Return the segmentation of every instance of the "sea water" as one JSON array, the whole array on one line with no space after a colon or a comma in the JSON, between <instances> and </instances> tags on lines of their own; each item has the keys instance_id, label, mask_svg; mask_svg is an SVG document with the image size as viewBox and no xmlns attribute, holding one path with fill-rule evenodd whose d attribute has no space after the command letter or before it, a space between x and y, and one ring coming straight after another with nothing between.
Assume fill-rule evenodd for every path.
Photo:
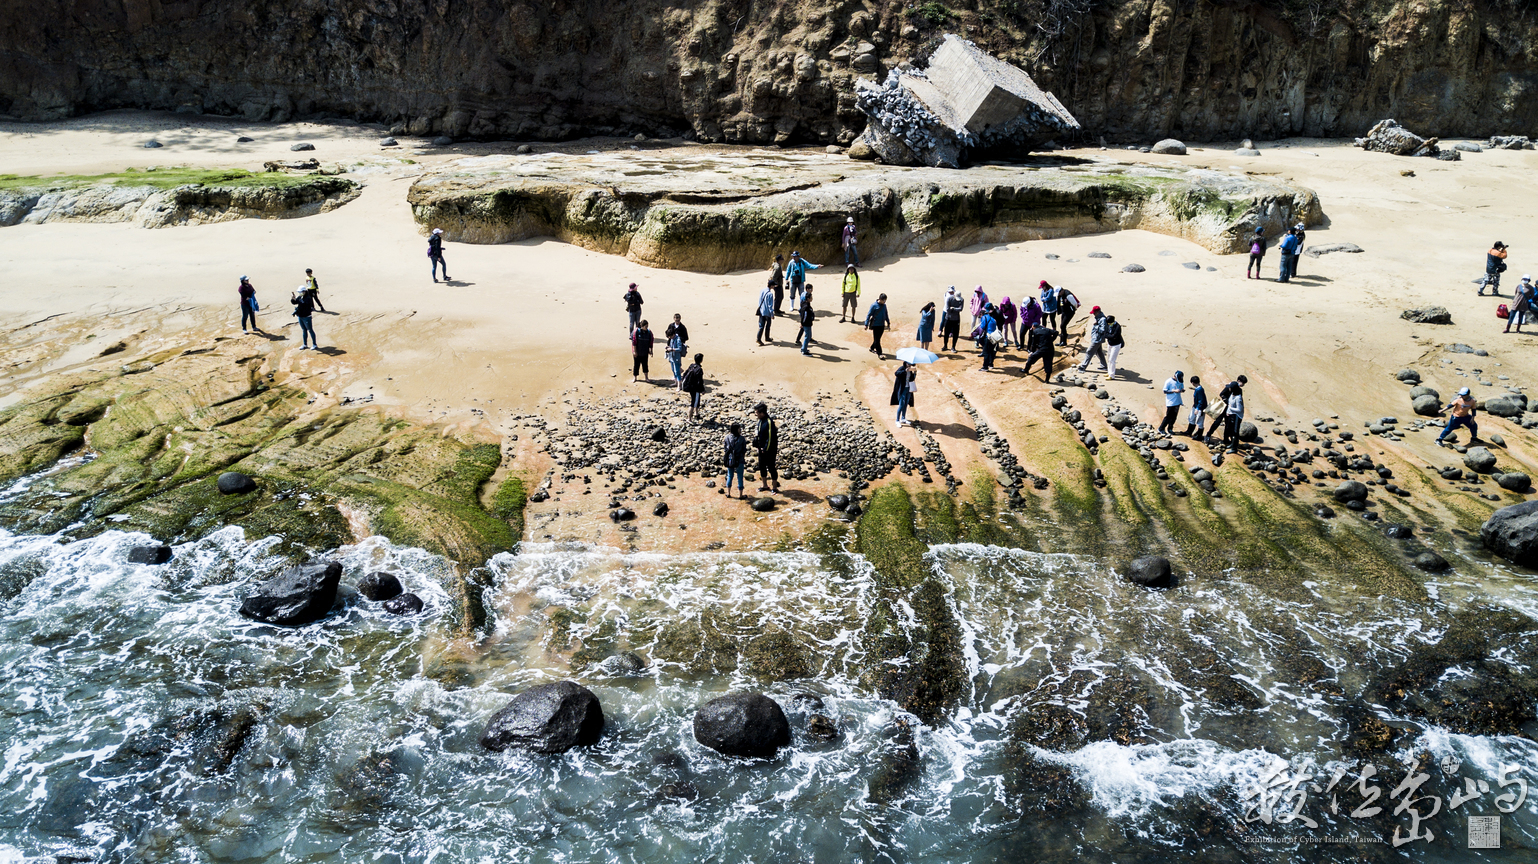
<instances>
[{"instance_id":1,"label":"sea water","mask_svg":"<svg viewBox=\"0 0 1538 864\"><path fill-rule=\"evenodd\" d=\"M1508 813L1495 798L1538 781L1538 745L1523 736L1467 736L1404 719L1399 744L1371 759L1341 759L1344 730L1333 701L1440 636L1450 616L1470 602L1538 612L1529 579L1493 571L1432 581L1430 602L1374 598L1352 586L1312 581L1284 597L1222 575L1192 578L1167 593L1135 589L1098 561L964 544L934 547L928 557L962 627L970 683L952 720L928 729L865 684L864 624L878 598L869 564L851 552L631 553L577 544L531 544L489 562L491 624L474 640L458 639L446 617L449 561L376 538L334 551L348 585L367 572L389 569L427 603L422 615L396 618L347 590L333 615L308 627L279 629L242 619L236 611L253 584L282 567L276 538L248 538L234 526L176 548L173 562L159 567L125 564L127 549L150 538L113 530L88 539L0 534L0 861L267 862L652 862L673 861L904 862L1252 860L1530 860L1538 840L1538 787ZM554 756L486 752L477 741L488 717L525 686L572 677L599 697L608 721L600 744ZM653 656L668 625L729 621L737 638L779 630L807 649L815 671L802 680L764 683L743 668L705 671ZM788 708L794 744L770 761L726 760L692 740L692 712L713 696L759 688ZM1012 740L1019 713L1056 707L1072 712L1105 711L1132 734L1047 750ZM562 640L576 644L602 633L650 660L642 675L608 674L596 663L574 673ZM1071 779L1070 803L1043 810L1020 781L1022 755ZM915 777L873 800L870 786L905 740L905 725L919 756ZM1468 815L1501 816L1500 849L1468 850ZM1381 814L1353 819L1359 774L1374 758ZM1134 680L1144 695L1125 704L1090 706L1095 681ZM1195 656L1234 684L1221 699L1190 670ZM836 721L838 739L818 742L803 731L812 710ZM1449 798L1468 778L1490 788L1453 811ZM1391 798L1418 754L1426 781ZM1412 809L1431 838L1391 844L1412 829ZM1296 676L1300 654L1312 658L1314 675ZM572 623L558 638L552 623L564 609Z\"/></svg>"}]
</instances>

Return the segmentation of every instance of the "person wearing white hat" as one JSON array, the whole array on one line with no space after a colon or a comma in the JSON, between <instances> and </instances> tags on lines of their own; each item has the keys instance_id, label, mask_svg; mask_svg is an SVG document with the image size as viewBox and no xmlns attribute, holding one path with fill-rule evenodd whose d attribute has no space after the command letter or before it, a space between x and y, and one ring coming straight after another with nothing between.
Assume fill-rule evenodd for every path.
<instances>
[{"instance_id":1,"label":"person wearing white hat","mask_svg":"<svg viewBox=\"0 0 1538 864\"><path fill-rule=\"evenodd\" d=\"M1468 387L1459 389L1457 398L1447 405L1447 409L1451 411L1451 415L1444 429L1436 440L1437 445L1443 445L1446 438L1460 426L1468 426L1471 433L1471 443L1478 440L1477 424L1474 419L1476 403L1471 395Z\"/></svg>"},{"instance_id":2,"label":"person wearing white hat","mask_svg":"<svg viewBox=\"0 0 1538 864\"><path fill-rule=\"evenodd\" d=\"M1513 296L1513 301L1508 312L1507 325L1503 332L1507 333L1511 332L1512 323L1516 324L1517 332L1521 334L1521 327L1525 322L1528 312L1532 309L1535 291L1530 275L1524 275L1515 290Z\"/></svg>"},{"instance_id":3,"label":"person wearing white hat","mask_svg":"<svg viewBox=\"0 0 1538 864\"><path fill-rule=\"evenodd\" d=\"M443 272L443 281L448 282L450 278L447 273L446 264L443 253L443 229L434 227L430 235L428 245L428 256L432 265L433 282L438 282L438 270L441 265Z\"/></svg>"},{"instance_id":4,"label":"person wearing white hat","mask_svg":"<svg viewBox=\"0 0 1538 864\"><path fill-rule=\"evenodd\" d=\"M1304 249L1304 244L1306 237L1306 226L1301 221L1293 227L1293 232L1297 238L1297 245L1293 253L1289 268L1289 278L1298 276L1297 270L1299 262Z\"/></svg>"},{"instance_id":5,"label":"person wearing white hat","mask_svg":"<svg viewBox=\"0 0 1538 864\"><path fill-rule=\"evenodd\" d=\"M854 218L850 216L846 220L842 233L841 243L844 250L846 266L851 264L856 266L860 265L860 260L857 245L857 231Z\"/></svg>"}]
</instances>

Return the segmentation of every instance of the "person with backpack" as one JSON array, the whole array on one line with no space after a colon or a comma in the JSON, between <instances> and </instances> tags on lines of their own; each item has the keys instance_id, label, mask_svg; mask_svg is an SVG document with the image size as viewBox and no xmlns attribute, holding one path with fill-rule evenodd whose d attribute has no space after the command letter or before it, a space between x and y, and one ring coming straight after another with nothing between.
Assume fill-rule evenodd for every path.
<instances>
[{"instance_id":1,"label":"person with backpack","mask_svg":"<svg viewBox=\"0 0 1538 864\"><path fill-rule=\"evenodd\" d=\"M785 272L789 282L792 311L797 311L799 307L799 300L805 284L807 271L819 269L821 265L812 264L801 257L799 251L793 251Z\"/></svg>"},{"instance_id":2,"label":"person with backpack","mask_svg":"<svg viewBox=\"0 0 1538 864\"><path fill-rule=\"evenodd\" d=\"M640 318L644 301L636 283L630 283L626 292L622 298L626 308L628 319L627 333L633 333L636 328Z\"/></svg>"},{"instance_id":3,"label":"person with backpack","mask_svg":"<svg viewBox=\"0 0 1538 864\"><path fill-rule=\"evenodd\" d=\"M1279 277L1277 281L1283 283L1289 282L1292 274L1293 255L1298 251L1299 242L1295 229L1289 229L1279 244Z\"/></svg>"},{"instance_id":4,"label":"person with backpack","mask_svg":"<svg viewBox=\"0 0 1538 864\"><path fill-rule=\"evenodd\" d=\"M307 283L316 307L320 312L327 312L323 305L319 296L318 285L318 281L314 275L312 269L308 268L305 271Z\"/></svg>"},{"instance_id":5,"label":"person with backpack","mask_svg":"<svg viewBox=\"0 0 1538 864\"><path fill-rule=\"evenodd\" d=\"M842 281L840 323L844 323L846 314L849 321L854 321L857 314L857 306L860 287L860 278L855 265L848 265Z\"/></svg>"},{"instance_id":6,"label":"person with backpack","mask_svg":"<svg viewBox=\"0 0 1538 864\"><path fill-rule=\"evenodd\" d=\"M872 344L869 350L878 356L878 359L884 359L881 341L882 335L889 325L890 321L886 305L887 295L882 293L869 309L864 322L864 327L872 332L873 336Z\"/></svg>"},{"instance_id":7,"label":"person with backpack","mask_svg":"<svg viewBox=\"0 0 1538 864\"><path fill-rule=\"evenodd\" d=\"M1534 290L1530 275L1524 275L1515 290L1513 296L1513 303L1508 311L1507 324L1503 332L1507 333L1511 332L1511 325L1515 323L1519 334L1529 311L1533 308Z\"/></svg>"},{"instance_id":8,"label":"person with backpack","mask_svg":"<svg viewBox=\"0 0 1538 864\"><path fill-rule=\"evenodd\" d=\"M809 346L812 340L812 327L815 320L815 311L812 304L811 286L806 286L800 303L799 316L800 329L797 336L797 342L800 346L800 351L803 356L810 356Z\"/></svg>"},{"instance_id":9,"label":"person with backpack","mask_svg":"<svg viewBox=\"0 0 1538 864\"><path fill-rule=\"evenodd\" d=\"M1028 376L1033 365L1038 359L1043 361L1043 383L1048 381L1052 373L1055 357L1055 346L1056 332L1046 325L1044 320L1038 319L1037 324L1028 332L1026 348L1029 352L1024 369L1024 374Z\"/></svg>"},{"instance_id":10,"label":"person with backpack","mask_svg":"<svg viewBox=\"0 0 1538 864\"><path fill-rule=\"evenodd\" d=\"M854 218L850 216L843 227L841 237L841 244L845 255L846 265L859 265L860 261L857 246L857 231Z\"/></svg>"},{"instance_id":11,"label":"person with backpack","mask_svg":"<svg viewBox=\"0 0 1538 864\"><path fill-rule=\"evenodd\" d=\"M438 282L438 271L441 265L443 273L443 281L447 283L450 279L446 271L446 263L443 251L443 229L434 227L429 237L427 254L431 264L434 284Z\"/></svg>"},{"instance_id":12,"label":"person with backpack","mask_svg":"<svg viewBox=\"0 0 1538 864\"><path fill-rule=\"evenodd\" d=\"M907 362L903 362L900 367L894 374L894 383L890 404L897 406L896 423L900 426L907 426L911 425L906 418L908 408L914 404L914 398L916 391L916 367Z\"/></svg>"},{"instance_id":13,"label":"person with backpack","mask_svg":"<svg viewBox=\"0 0 1538 864\"><path fill-rule=\"evenodd\" d=\"M756 341L759 346L763 346L766 340L772 342L772 338L770 332L772 323L777 313L777 293L772 280L761 293L758 300L757 315L759 323L757 332Z\"/></svg>"},{"instance_id":14,"label":"person with backpack","mask_svg":"<svg viewBox=\"0 0 1538 864\"><path fill-rule=\"evenodd\" d=\"M1107 380L1113 380L1116 375L1117 360L1121 351L1124 346L1124 342L1121 325L1116 321L1115 316L1107 315L1105 321L1105 342L1109 349L1109 354L1107 374Z\"/></svg>"},{"instance_id":15,"label":"person with backpack","mask_svg":"<svg viewBox=\"0 0 1538 864\"><path fill-rule=\"evenodd\" d=\"M928 302L921 310L916 339L923 350L928 350L933 338L935 326L936 308L934 302Z\"/></svg>"},{"instance_id":16,"label":"person with backpack","mask_svg":"<svg viewBox=\"0 0 1538 864\"><path fill-rule=\"evenodd\" d=\"M1246 274L1247 278L1259 279L1266 246L1265 230L1264 226L1257 226L1250 240L1249 259Z\"/></svg>"},{"instance_id":17,"label":"person with backpack","mask_svg":"<svg viewBox=\"0 0 1538 864\"><path fill-rule=\"evenodd\" d=\"M649 359L653 352L654 338L647 321L641 320L631 334L631 339L633 359L633 383L637 380L637 374L643 374L649 384Z\"/></svg>"},{"instance_id":18,"label":"person with backpack","mask_svg":"<svg viewBox=\"0 0 1538 864\"><path fill-rule=\"evenodd\" d=\"M767 287L773 290L773 315L777 316L781 314L783 298L785 276L783 268L783 255L776 254L772 265Z\"/></svg>"},{"instance_id":19,"label":"person with backpack","mask_svg":"<svg viewBox=\"0 0 1538 864\"><path fill-rule=\"evenodd\" d=\"M257 325L257 313L259 309L254 289L247 276L242 275L237 289L241 314L241 323L243 334L247 334L252 330L260 331ZM249 321L249 329L246 328Z\"/></svg>"},{"instance_id":20,"label":"person with backpack","mask_svg":"<svg viewBox=\"0 0 1538 864\"><path fill-rule=\"evenodd\" d=\"M1069 325L1080 306L1080 301L1070 290L1062 286L1057 286L1056 293L1058 308L1058 324L1059 346L1066 346Z\"/></svg>"},{"instance_id":21,"label":"person with backpack","mask_svg":"<svg viewBox=\"0 0 1538 864\"><path fill-rule=\"evenodd\" d=\"M726 480L723 487L727 496L730 497L730 489L735 475L739 499L744 498L744 479L748 441L743 434L743 428L740 423L734 422L729 425L729 433L724 442L724 465L726 469Z\"/></svg>"},{"instance_id":22,"label":"person with backpack","mask_svg":"<svg viewBox=\"0 0 1538 864\"><path fill-rule=\"evenodd\" d=\"M761 484L759 491L780 492L779 477L776 462L779 442L777 426L769 414L766 403L759 402L754 409L758 424L753 444L758 455L757 470Z\"/></svg>"},{"instance_id":23,"label":"person with backpack","mask_svg":"<svg viewBox=\"0 0 1538 864\"><path fill-rule=\"evenodd\" d=\"M1101 371L1105 371L1108 366L1103 348L1105 336L1106 317L1099 306L1093 306L1091 312L1094 319L1089 330L1089 337L1090 343L1081 362L1076 369L1080 371L1086 371L1091 358L1097 358L1101 364Z\"/></svg>"},{"instance_id":24,"label":"person with backpack","mask_svg":"<svg viewBox=\"0 0 1538 864\"><path fill-rule=\"evenodd\" d=\"M1194 432L1200 431L1203 424L1204 413L1208 407L1208 401L1199 376L1192 376L1191 380L1192 390L1192 398L1191 407L1188 418L1188 428L1181 433L1189 437L1194 437Z\"/></svg>"},{"instance_id":25,"label":"person with backpack","mask_svg":"<svg viewBox=\"0 0 1538 864\"><path fill-rule=\"evenodd\" d=\"M1435 442L1439 446L1443 446L1447 438L1460 426L1467 426L1471 431L1470 445L1479 440L1477 425L1475 418L1477 402L1472 398L1469 387L1459 389L1457 397L1447 407L1451 414L1445 427Z\"/></svg>"},{"instance_id":26,"label":"person with backpack","mask_svg":"<svg viewBox=\"0 0 1538 864\"><path fill-rule=\"evenodd\" d=\"M291 304L295 307L293 313L300 325L302 341L301 350L312 349L318 349L318 339L313 328L312 318L314 311L314 301L307 285L301 285L291 297Z\"/></svg>"},{"instance_id":27,"label":"person with backpack","mask_svg":"<svg viewBox=\"0 0 1538 864\"><path fill-rule=\"evenodd\" d=\"M1157 432L1174 434L1174 426L1178 418L1183 399L1182 395L1185 388L1183 371L1177 370L1171 378L1167 379L1163 386L1163 390L1166 401L1166 412Z\"/></svg>"},{"instance_id":28,"label":"person with backpack","mask_svg":"<svg viewBox=\"0 0 1538 864\"><path fill-rule=\"evenodd\" d=\"M1507 269L1508 246L1497 239L1487 254L1486 270L1484 280L1480 283L1479 296L1483 296L1486 286L1490 288L1493 296L1500 296L1499 292L1500 274Z\"/></svg>"},{"instance_id":29,"label":"person with backpack","mask_svg":"<svg viewBox=\"0 0 1538 864\"><path fill-rule=\"evenodd\" d=\"M688 420L692 421L700 419L702 404L702 396L705 388L702 364L703 358L703 353L695 353L694 362L684 371L681 382L681 390L690 395L690 407L688 415Z\"/></svg>"},{"instance_id":30,"label":"person with backpack","mask_svg":"<svg viewBox=\"0 0 1538 864\"><path fill-rule=\"evenodd\" d=\"M998 314L1004 334L1004 339L1003 343L1006 347L1010 345L1020 346L1024 342L1025 328L1016 329L1016 324L1019 314L1019 310L1008 296L1005 296L998 307Z\"/></svg>"},{"instance_id":31,"label":"person with backpack","mask_svg":"<svg viewBox=\"0 0 1538 864\"><path fill-rule=\"evenodd\" d=\"M958 350L959 332L962 313L966 303L953 286L950 286L943 301L942 334L942 351L946 350L949 342L949 350L954 351Z\"/></svg>"},{"instance_id":32,"label":"person with backpack","mask_svg":"<svg viewBox=\"0 0 1538 864\"><path fill-rule=\"evenodd\" d=\"M1039 302L1043 316L1050 328L1057 329L1058 324L1057 317L1058 308L1057 291L1045 280L1040 280L1039 285Z\"/></svg>"},{"instance_id":33,"label":"person with backpack","mask_svg":"<svg viewBox=\"0 0 1538 864\"><path fill-rule=\"evenodd\" d=\"M997 320L994 316L995 308L990 302L983 309L978 319L978 324L972 334L981 351L983 360L982 371L992 371L998 344L1002 339L1002 333Z\"/></svg>"}]
</instances>

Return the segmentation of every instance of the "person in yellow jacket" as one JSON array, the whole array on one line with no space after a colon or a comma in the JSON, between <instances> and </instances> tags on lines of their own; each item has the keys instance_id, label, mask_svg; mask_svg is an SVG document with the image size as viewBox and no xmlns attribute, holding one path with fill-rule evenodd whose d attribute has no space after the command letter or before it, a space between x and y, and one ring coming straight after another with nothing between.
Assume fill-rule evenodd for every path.
<instances>
[{"instance_id":1,"label":"person in yellow jacket","mask_svg":"<svg viewBox=\"0 0 1538 864\"><path fill-rule=\"evenodd\" d=\"M851 264L846 267L846 272L843 277L842 288L841 319L839 323L844 323L846 312L850 321L856 320L860 287L859 275L855 266Z\"/></svg>"}]
</instances>

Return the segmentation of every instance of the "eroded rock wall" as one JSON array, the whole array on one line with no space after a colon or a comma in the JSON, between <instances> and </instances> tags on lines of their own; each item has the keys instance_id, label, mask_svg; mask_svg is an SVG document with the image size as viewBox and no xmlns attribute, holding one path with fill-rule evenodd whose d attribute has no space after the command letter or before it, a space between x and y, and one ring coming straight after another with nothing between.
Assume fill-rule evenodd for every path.
<instances>
[{"instance_id":1,"label":"eroded rock wall","mask_svg":"<svg viewBox=\"0 0 1538 864\"><path fill-rule=\"evenodd\" d=\"M410 133L557 139L589 134L693 133L704 140L734 142L850 142L866 122L854 103L855 77L881 78L896 62L921 56L944 32L954 32L1029 72L1042 87L1057 94L1090 135L1117 141L1149 141L1170 135L1197 140L1292 135L1357 136L1386 116L1430 137L1538 131L1538 21L1524 0L966 0L952 3L857 0L828 4L789 0L632 0L537 3L501 0L76 0L0 6L0 115L40 120L117 107L197 110L267 120L338 115L389 122Z\"/></svg>"}]
</instances>

